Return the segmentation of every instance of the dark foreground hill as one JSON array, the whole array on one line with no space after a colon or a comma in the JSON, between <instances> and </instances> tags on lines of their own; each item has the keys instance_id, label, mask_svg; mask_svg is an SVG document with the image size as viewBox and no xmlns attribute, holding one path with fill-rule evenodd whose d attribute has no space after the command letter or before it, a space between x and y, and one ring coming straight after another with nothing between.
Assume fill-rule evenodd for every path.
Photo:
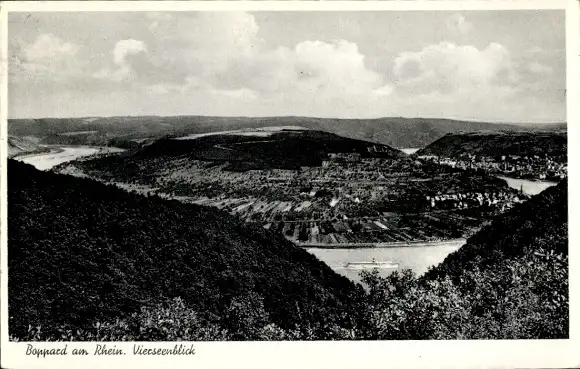
<instances>
[{"instance_id":1,"label":"dark foreground hill","mask_svg":"<svg viewBox=\"0 0 580 369\"><path fill-rule=\"evenodd\" d=\"M567 124L519 125L425 118L403 118L399 117L368 119L344 119L301 117L232 117L186 116L163 117L159 116L143 116L139 117L104 117L80 118L10 119L8 124L9 134L17 136L34 136L42 139L43 143L62 144L83 144L104 145L109 144L127 148L133 147L135 140L166 135L200 133L249 128L257 128L271 126L297 125L310 129L326 131L346 137L371 141L399 148L418 148L423 147L447 134L462 131L496 130L519 131L532 131L540 127L547 130L564 129Z\"/></svg>"},{"instance_id":2,"label":"dark foreground hill","mask_svg":"<svg viewBox=\"0 0 580 369\"><path fill-rule=\"evenodd\" d=\"M545 155L565 158L567 154L567 136L566 132L501 132L481 131L479 132L465 132L446 135L417 152L417 155L432 155L448 157L455 157L467 154L495 157L503 155L516 155L520 156Z\"/></svg>"},{"instance_id":3,"label":"dark foreground hill","mask_svg":"<svg viewBox=\"0 0 580 369\"><path fill-rule=\"evenodd\" d=\"M177 298L184 308L194 311L218 331L224 329L234 333L239 329L240 319L247 319L251 324L272 323L281 328L292 330L296 325L312 327L322 322L339 321L346 314L351 296L357 290L351 282L335 273L312 255L279 236L258 227L251 227L218 210L132 194L89 180L38 171L31 166L8 160L8 202L9 328L11 336L18 338L30 338L29 327L41 327L40 339L70 337L89 339L94 336L75 333L98 329L93 324L127 318L143 309L151 308ZM170 335L161 336L152 334L141 326L132 337L136 339L173 339ZM164 319L154 317L147 322L159 330ZM208 339L219 339L217 332Z\"/></svg>"}]
</instances>

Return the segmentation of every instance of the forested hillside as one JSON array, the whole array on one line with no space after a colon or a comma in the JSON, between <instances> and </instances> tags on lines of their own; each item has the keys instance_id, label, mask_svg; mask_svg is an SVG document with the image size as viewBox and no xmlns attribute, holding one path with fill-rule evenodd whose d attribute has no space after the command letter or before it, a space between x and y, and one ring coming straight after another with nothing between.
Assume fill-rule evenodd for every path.
<instances>
[{"instance_id":1,"label":"forested hillside","mask_svg":"<svg viewBox=\"0 0 580 369\"><path fill-rule=\"evenodd\" d=\"M566 132L499 132L484 131L480 132L464 132L452 134L448 134L424 148L418 151L416 155L433 155L447 157L454 157L466 154L478 155L494 157L505 155L529 156L534 155L547 155L553 157L561 157L565 160L567 153L567 136Z\"/></svg>"},{"instance_id":2,"label":"forested hillside","mask_svg":"<svg viewBox=\"0 0 580 369\"><path fill-rule=\"evenodd\" d=\"M264 137L239 134L223 134L200 137L193 139L176 139L166 138L160 139L146 146L134 154L133 158L156 158L165 156L171 159L183 155L191 159L218 162L225 162L243 164L254 169L280 168L285 169L298 169L302 166L321 166L324 159L328 159L330 153L357 153L364 157L401 158L406 156L403 152L385 145L380 145L365 141L347 138L323 131L305 130L283 130L275 132L265 132L269 135Z\"/></svg>"},{"instance_id":3,"label":"forested hillside","mask_svg":"<svg viewBox=\"0 0 580 369\"><path fill-rule=\"evenodd\" d=\"M541 249L545 252L563 255L568 255L568 242L567 181L563 181L557 186L548 188L539 195L509 211L496 219L493 223L485 227L467 241L466 245L457 251L449 255L442 264L428 274L429 278L448 275L453 277L457 277L467 270L478 268L484 269L488 266L503 260L518 258L537 252Z\"/></svg>"},{"instance_id":4,"label":"forested hillside","mask_svg":"<svg viewBox=\"0 0 580 369\"><path fill-rule=\"evenodd\" d=\"M36 171L32 166L9 160L8 165L9 298L10 334L17 338L30 337L29 327L41 327L40 338L78 337L77 330L92 332L94 321L104 323L128 318L134 313L166 304L178 297L184 307L199 314L199 319L218 331L227 330L235 339L241 319L291 330L297 325L322 327L326 322L344 322L352 296L358 289L347 279L336 274L325 264L285 239L259 227L251 227L218 210L132 194L90 180ZM136 337L157 339L142 332ZM325 333L321 330L316 333L323 338Z\"/></svg>"}]
</instances>

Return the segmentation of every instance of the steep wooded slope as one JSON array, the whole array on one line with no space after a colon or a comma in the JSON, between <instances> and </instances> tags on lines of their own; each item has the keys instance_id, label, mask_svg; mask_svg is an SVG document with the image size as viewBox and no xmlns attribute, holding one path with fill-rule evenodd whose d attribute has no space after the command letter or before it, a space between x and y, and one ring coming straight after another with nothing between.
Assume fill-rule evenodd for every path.
<instances>
[{"instance_id":1,"label":"steep wooded slope","mask_svg":"<svg viewBox=\"0 0 580 369\"><path fill-rule=\"evenodd\" d=\"M259 227L250 227L218 210L150 197L138 196L89 180L37 171L31 166L9 159L8 166L9 299L10 333L14 336L26 336L27 327L40 325L47 334L64 326L87 329L95 322L127 316L141 308L181 297L186 307L227 328L225 308L237 299L250 296L263 299L264 307L272 322L283 328L293 328L295 324L337 319L347 308L348 297L355 289L351 282L333 272L327 265L285 239Z\"/></svg>"}]
</instances>

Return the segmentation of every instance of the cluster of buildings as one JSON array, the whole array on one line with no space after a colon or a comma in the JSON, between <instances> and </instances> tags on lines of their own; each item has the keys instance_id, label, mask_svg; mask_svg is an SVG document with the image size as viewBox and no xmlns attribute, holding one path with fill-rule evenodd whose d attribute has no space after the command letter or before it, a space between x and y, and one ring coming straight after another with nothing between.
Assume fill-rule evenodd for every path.
<instances>
[{"instance_id":1,"label":"cluster of buildings","mask_svg":"<svg viewBox=\"0 0 580 369\"><path fill-rule=\"evenodd\" d=\"M517 194L512 191L498 191L496 192L472 192L462 193L444 194L432 196L426 196L425 198L431 209L464 209L476 207L484 207L490 209L498 210L502 212L510 208L515 204L525 201L529 197L521 193Z\"/></svg>"},{"instance_id":2,"label":"cluster of buildings","mask_svg":"<svg viewBox=\"0 0 580 369\"><path fill-rule=\"evenodd\" d=\"M359 153L330 154L321 167L305 167L298 170L271 169L236 172L224 170L224 166L189 160L183 172L173 171L171 176L161 179L161 186L177 195L192 195L198 198L211 198L211 202L228 207L227 203L232 202L237 213L246 217L246 213L259 213L252 218L271 219L270 213L276 215L281 213L286 217L291 216L303 219L311 213L326 219L334 217L340 210L346 217L353 216L376 215L372 205L379 203L393 205L397 203L400 209L408 208L411 212L421 204L420 194L447 193L451 196L461 196L461 199L446 199L444 194L432 200L436 203L424 210L432 208L462 208L487 205L487 199L479 203L476 195L463 195L471 190L481 190L482 198L486 198L486 193L493 193L493 185L479 183L477 188L470 188L463 180L453 178L457 173L453 171L446 172L441 166L431 164L431 169L425 163L412 160L394 160L375 158L361 158ZM238 199L251 199L260 199L256 204L238 204ZM498 195L502 203L513 200ZM441 159L450 165L457 165L457 161L451 164L451 159ZM278 205L280 203L292 204L290 207ZM492 194L491 206L495 206ZM256 205L261 201L263 206Z\"/></svg>"},{"instance_id":3,"label":"cluster of buildings","mask_svg":"<svg viewBox=\"0 0 580 369\"><path fill-rule=\"evenodd\" d=\"M512 155L503 155L494 157L469 154L464 154L454 158L434 156L435 155L419 156L421 160L435 162L439 164L461 169L480 169L489 172L516 178L557 181L567 177L567 165L566 158L555 158L547 156L533 155L528 156Z\"/></svg>"}]
</instances>

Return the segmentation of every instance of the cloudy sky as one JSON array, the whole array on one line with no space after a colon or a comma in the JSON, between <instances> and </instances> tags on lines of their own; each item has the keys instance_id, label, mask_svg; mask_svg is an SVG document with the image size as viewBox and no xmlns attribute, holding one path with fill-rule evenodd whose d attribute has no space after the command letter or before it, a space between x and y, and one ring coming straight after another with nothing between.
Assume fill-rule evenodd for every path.
<instances>
[{"instance_id":1,"label":"cloudy sky","mask_svg":"<svg viewBox=\"0 0 580 369\"><path fill-rule=\"evenodd\" d=\"M264 12L242 13L225 12L103 13L9 13L9 118L133 115L175 115L266 116L289 115L362 118L393 116L418 117L441 117L476 120L518 122L565 121L565 24L563 11L382 12Z\"/></svg>"}]
</instances>

